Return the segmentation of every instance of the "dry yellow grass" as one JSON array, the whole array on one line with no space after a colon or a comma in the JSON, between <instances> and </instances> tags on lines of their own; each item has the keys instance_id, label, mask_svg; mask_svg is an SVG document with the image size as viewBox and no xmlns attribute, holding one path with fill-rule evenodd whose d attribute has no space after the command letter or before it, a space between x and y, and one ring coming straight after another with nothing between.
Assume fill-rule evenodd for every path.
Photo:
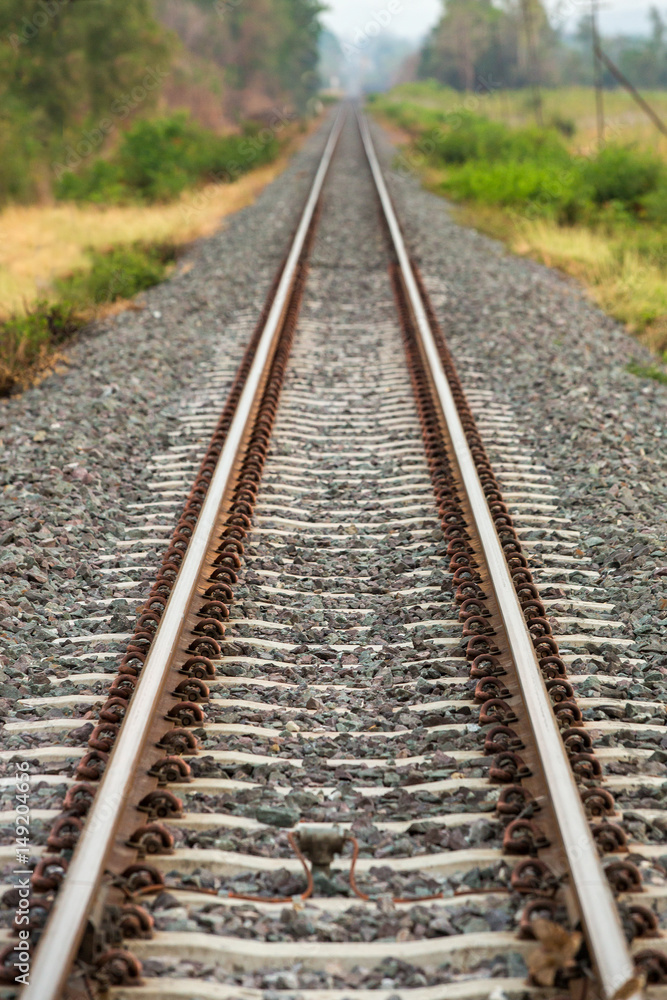
<instances>
[{"instance_id":1,"label":"dry yellow grass","mask_svg":"<svg viewBox=\"0 0 667 1000\"><path fill-rule=\"evenodd\" d=\"M603 101L605 111L606 139L608 143L633 144L653 151L667 159L667 138L660 134L629 93L620 88L604 93ZM577 131L571 142L573 150L586 154L594 152L597 147L597 125L594 96L592 88L574 87L543 91L545 120L549 122L556 116L572 120L576 125ZM525 124L534 120L530 111L526 109L525 99L514 92L508 97L515 124ZM663 91L644 92L643 95L663 120L667 123L667 93ZM495 97L497 117L502 117L502 97Z\"/></svg>"},{"instance_id":2,"label":"dry yellow grass","mask_svg":"<svg viewBox=\"0 0 667 1000\"><path fill-rule=\"evenodd\" d=\"M45 206L16 206L5 209L0 215L0 315L21 311L39 298L51 298L51 281L88 265L86 248L102 250L140 240L150 242L170 241L183 244L216 231L225 217L252 203L258 195L284 168L289 157L285 154L275 162L251 172L232 184L214 184L184 193L180 200L164 205L142 206L100 207L67 203Z\"/></svg>"},{"instance_id":3,"label":"dry yellow grass","mask_svg":"<svg viewBox=\"0 0 667 1000\"><path fill-rule=\"evenodd\" d=\"M561 227L549 220L527 220L512 216L498 208L469 205L456 210L456 217L462 224L473 226L502 241L516 254L530 257L574 277L584 285L595 302L605 311L627 325L640 341L654 351L661 352L667 350L667 286L663 269L638 256L631 246L624 245L624 235L613 236L581 226Z\"/></svg>"}]
</instances>

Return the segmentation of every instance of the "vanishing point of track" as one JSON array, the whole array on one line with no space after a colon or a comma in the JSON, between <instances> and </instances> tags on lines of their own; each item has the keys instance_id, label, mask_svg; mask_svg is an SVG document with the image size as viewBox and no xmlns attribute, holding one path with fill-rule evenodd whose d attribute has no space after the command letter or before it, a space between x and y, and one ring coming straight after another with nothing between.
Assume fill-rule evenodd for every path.
<instances>
[{"instance_id":1,"label":"vanishing point of track","mask_svg":"<svg viewBox=\"0 0 667 1000\"><path fill-rule=\"evenodd\" d=\"M252 337L147 599L92 731L32 879L33 932L39 939L25 1000L89 997L261 997L263 990L226 981L217 972L274 974L276 994L337 998L349 996L483 997L498 989L509 995L640 998L644 987L667 983L667 949L658 929L665 896L641 871L659 855L656 846L633 844L590 731L623 734L623 721L588 725L521 540L415 263L409 256L365 119L343 110L334 122L296 234ZM380 305L365 329L362 301L334 333L318 315L322 299L342 294L324 266L310 298L313 256L327 251L318 241L342 143L360 170L332 193L377 212L375 258L385 265L369 274L366 294ZM153 912L184 909L183 930L162 930ZM390 958L413 970L406 979L372 976ZM473 901L479 922L458 930L456 907ZM272 933L272 926L310 920L306 930ZM15 946L6 945L3 968L10 970ZM531 981L516 973L517 961L529 965ZM322 990L323 976L342 984Z\"/></svg>"}]
</instances>

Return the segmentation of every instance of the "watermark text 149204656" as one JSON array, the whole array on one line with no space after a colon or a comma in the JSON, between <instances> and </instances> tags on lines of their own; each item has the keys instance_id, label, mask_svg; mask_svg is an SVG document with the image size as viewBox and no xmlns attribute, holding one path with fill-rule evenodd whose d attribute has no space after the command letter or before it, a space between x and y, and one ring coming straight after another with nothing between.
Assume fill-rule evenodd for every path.
<instances>
[{"instance_id":1,"label":"watermark text 149204656","mask_svg":"<svg viewBox=\"0 0 667 1000\"><path fill-rule=\"evenodd\" d=\"M24 985L28 984L31 961L30 936L30 906L31 902L30 885L31 869L27 867L29 862L31 853L30 842L30 795L29 762L19 760L16 764L15 779L15 850L16 866L13 872L17 901L14 921L18 936L18 942L14 951L14 964L16 971L16 981Z\"/></svg>"}]
</instances>

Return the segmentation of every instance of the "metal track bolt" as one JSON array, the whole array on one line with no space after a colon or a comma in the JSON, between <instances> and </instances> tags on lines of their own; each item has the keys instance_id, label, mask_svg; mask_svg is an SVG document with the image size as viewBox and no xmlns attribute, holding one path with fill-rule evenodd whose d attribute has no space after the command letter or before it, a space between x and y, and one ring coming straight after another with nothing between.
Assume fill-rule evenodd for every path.
<instances>
[{"instance_id":1,"label":"metal track bolt","mask_svg":"<svg viewBox=\"0 0 667 1000\"><path fill-rule=\"evenodd\" d=\"M313 875L320 874L330 877L331 864L335 857L341 854L347 838L345 832L338 827L312 824L304 824L296 829L300 849L307 859L311 862Z\"/></svg>"}]
</instances>

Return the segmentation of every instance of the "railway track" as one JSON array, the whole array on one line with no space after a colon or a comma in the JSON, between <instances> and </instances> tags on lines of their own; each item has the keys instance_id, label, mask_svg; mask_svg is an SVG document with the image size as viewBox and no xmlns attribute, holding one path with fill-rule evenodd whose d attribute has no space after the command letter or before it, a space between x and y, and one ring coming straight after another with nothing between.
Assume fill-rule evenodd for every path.
<instances>
[{"instance_id":1,"label":"railway track","mask_svg":"<svg viewBox=\"0 0 667 1000\"><path fill-rule=\"evenodd\" d=\"M4 992L16 996L15 970L30 953L27 1000L105 996L114 998L409 997L415 1000L513 996L634 997L667 995L664 769L659 752L666 720L660 699L630 697L625 680L643 666L626 660L613 611L592 588L573 531L553 516L547 473L516 450L510 417L464 371L459 379L419 274L405 246L366 123L349 111L336 118L294 239L225 401L217 403L215 385L187 413L188 425L212 436L198 467L189 448L177 444L156 463L155 502L139 511L135 538L128 541L128 564L158 538L170 543L131 637L113 633L104 613L92 632L69 636L73 647L123 641L115 673L89 669L109 657L92 647L46 696L17 705L16 730L40 735L32 751L3 751L8 796L28 762L31 784L47 790L47 808L33 812L33 829L43 830L35 857L27 937L17 939L22 898L12 885L13 846L5 848ZM604 653L591 690L590 645ZM20 814L5 809L3 827L12 827ZM500 455L491 466L486 444Z\"/></svg>"}]
</instances>

